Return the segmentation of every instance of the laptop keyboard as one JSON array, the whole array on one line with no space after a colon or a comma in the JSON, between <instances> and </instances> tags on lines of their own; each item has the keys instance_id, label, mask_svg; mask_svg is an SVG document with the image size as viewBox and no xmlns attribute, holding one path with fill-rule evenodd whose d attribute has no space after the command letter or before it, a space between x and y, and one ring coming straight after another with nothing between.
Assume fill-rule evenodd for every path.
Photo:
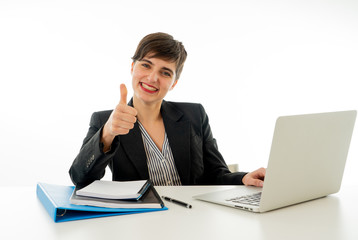
<instances>
[{"instance_id":1,"label":"laptop keyboard","mask_svg":"<svg viewBox=\"0 0 358 240\"><path fill-rule=\"evenodd\" d=\"M240 203L255 206L259 206L259 205L261 198L261 192L259 192L257 193L243 196L227 199L226 200L226 201L230 201L234 203Z\"/></svg>"}]
</instances>

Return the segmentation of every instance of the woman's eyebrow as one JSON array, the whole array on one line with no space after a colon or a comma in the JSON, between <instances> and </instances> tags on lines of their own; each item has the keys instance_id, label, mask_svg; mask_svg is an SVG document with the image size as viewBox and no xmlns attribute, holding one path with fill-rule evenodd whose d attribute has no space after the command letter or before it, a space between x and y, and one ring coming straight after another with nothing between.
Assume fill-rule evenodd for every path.
<instances>
[{"instance_id":1,"label":"woman's eyebrow","mask_svg":"<svg viewBox=\"0 0 358 240\"><path fill-rule=\"evenodd\" d=\"M144 61L152 65L154 65L151 61L146 59L142 59L141 61Z\"/></svg>"}]
</instances>

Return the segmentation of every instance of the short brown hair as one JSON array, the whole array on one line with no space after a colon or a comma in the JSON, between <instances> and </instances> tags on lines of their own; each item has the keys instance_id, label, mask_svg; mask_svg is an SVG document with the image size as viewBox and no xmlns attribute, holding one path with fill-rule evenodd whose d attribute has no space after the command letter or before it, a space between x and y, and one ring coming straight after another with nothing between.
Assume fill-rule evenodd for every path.
<instances>
[{"instance_id":1,"label":"short brown hair","mask_svg":"<svg viewBox=\"0 0 358 240\"><path fill-rule=\"evenodd\" d=\"M146 36L140 41L138 45L135 53L132 58L133 62L142 60L147 54L152 53L151 57L159 58L167 61L171 61L176 63L176 79L179 79L181 73L187 56L187 53L182 43L174 39L170 34L164 33L159 32L157 33L153 33Z\"/></svg>"}]
</instances>

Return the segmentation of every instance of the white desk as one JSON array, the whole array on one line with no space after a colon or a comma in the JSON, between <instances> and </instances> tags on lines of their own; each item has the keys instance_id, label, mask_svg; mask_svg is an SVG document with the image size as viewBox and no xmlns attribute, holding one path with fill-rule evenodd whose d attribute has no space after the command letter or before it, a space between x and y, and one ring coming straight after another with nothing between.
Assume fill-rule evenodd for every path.
<instances>
[{"instance_id":1,"label":"white desk","mask_svg":"<svg viewBox=\"0 0 358 240\"><path fill-rule=\"evenodd\" d=\"M170 209L166 211L92 219L60 223L54 223L37 198L35 187L0 187L1 195L1 222L0 239L44 239L49 240L56 239L75 240L84 239L88 240L95 239L224 239L264 239L271 240L314 239L335 240L358 239L358 198L357 187L343 188L339 193L317 200L261 214L247 212L192 199L193 195L199 194L215 190L226 189L231 187L156 187L159 193L191 203L194 208L188 209L169 202L164 203Z\"/></svg>"}]
</instances>

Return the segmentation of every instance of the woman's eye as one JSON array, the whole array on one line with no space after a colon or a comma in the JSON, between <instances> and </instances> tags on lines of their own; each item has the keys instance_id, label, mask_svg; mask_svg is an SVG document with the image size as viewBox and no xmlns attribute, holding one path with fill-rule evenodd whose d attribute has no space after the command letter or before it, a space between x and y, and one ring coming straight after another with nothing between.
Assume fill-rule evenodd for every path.
<instances>
[{"instance_id":1,"label":"woman's eye","mask_svg":"<svg viewBox=\"0 0 358 240\"><path fill-rule=\"evenodd\" d=\"M168 72L163 72L163 75L169 77L171 77L171 74Z\"/></svg>"},{"instance_id":2,"label":"woman's eye","mask_svg":"<svg viewBox=\"0 0 358 240\"><path fill-rule=\"evenodd\" d=\"M150 67L149 64L143 63L142 66L146 68L149 68Z\"/></svg>"}]
</instances>

